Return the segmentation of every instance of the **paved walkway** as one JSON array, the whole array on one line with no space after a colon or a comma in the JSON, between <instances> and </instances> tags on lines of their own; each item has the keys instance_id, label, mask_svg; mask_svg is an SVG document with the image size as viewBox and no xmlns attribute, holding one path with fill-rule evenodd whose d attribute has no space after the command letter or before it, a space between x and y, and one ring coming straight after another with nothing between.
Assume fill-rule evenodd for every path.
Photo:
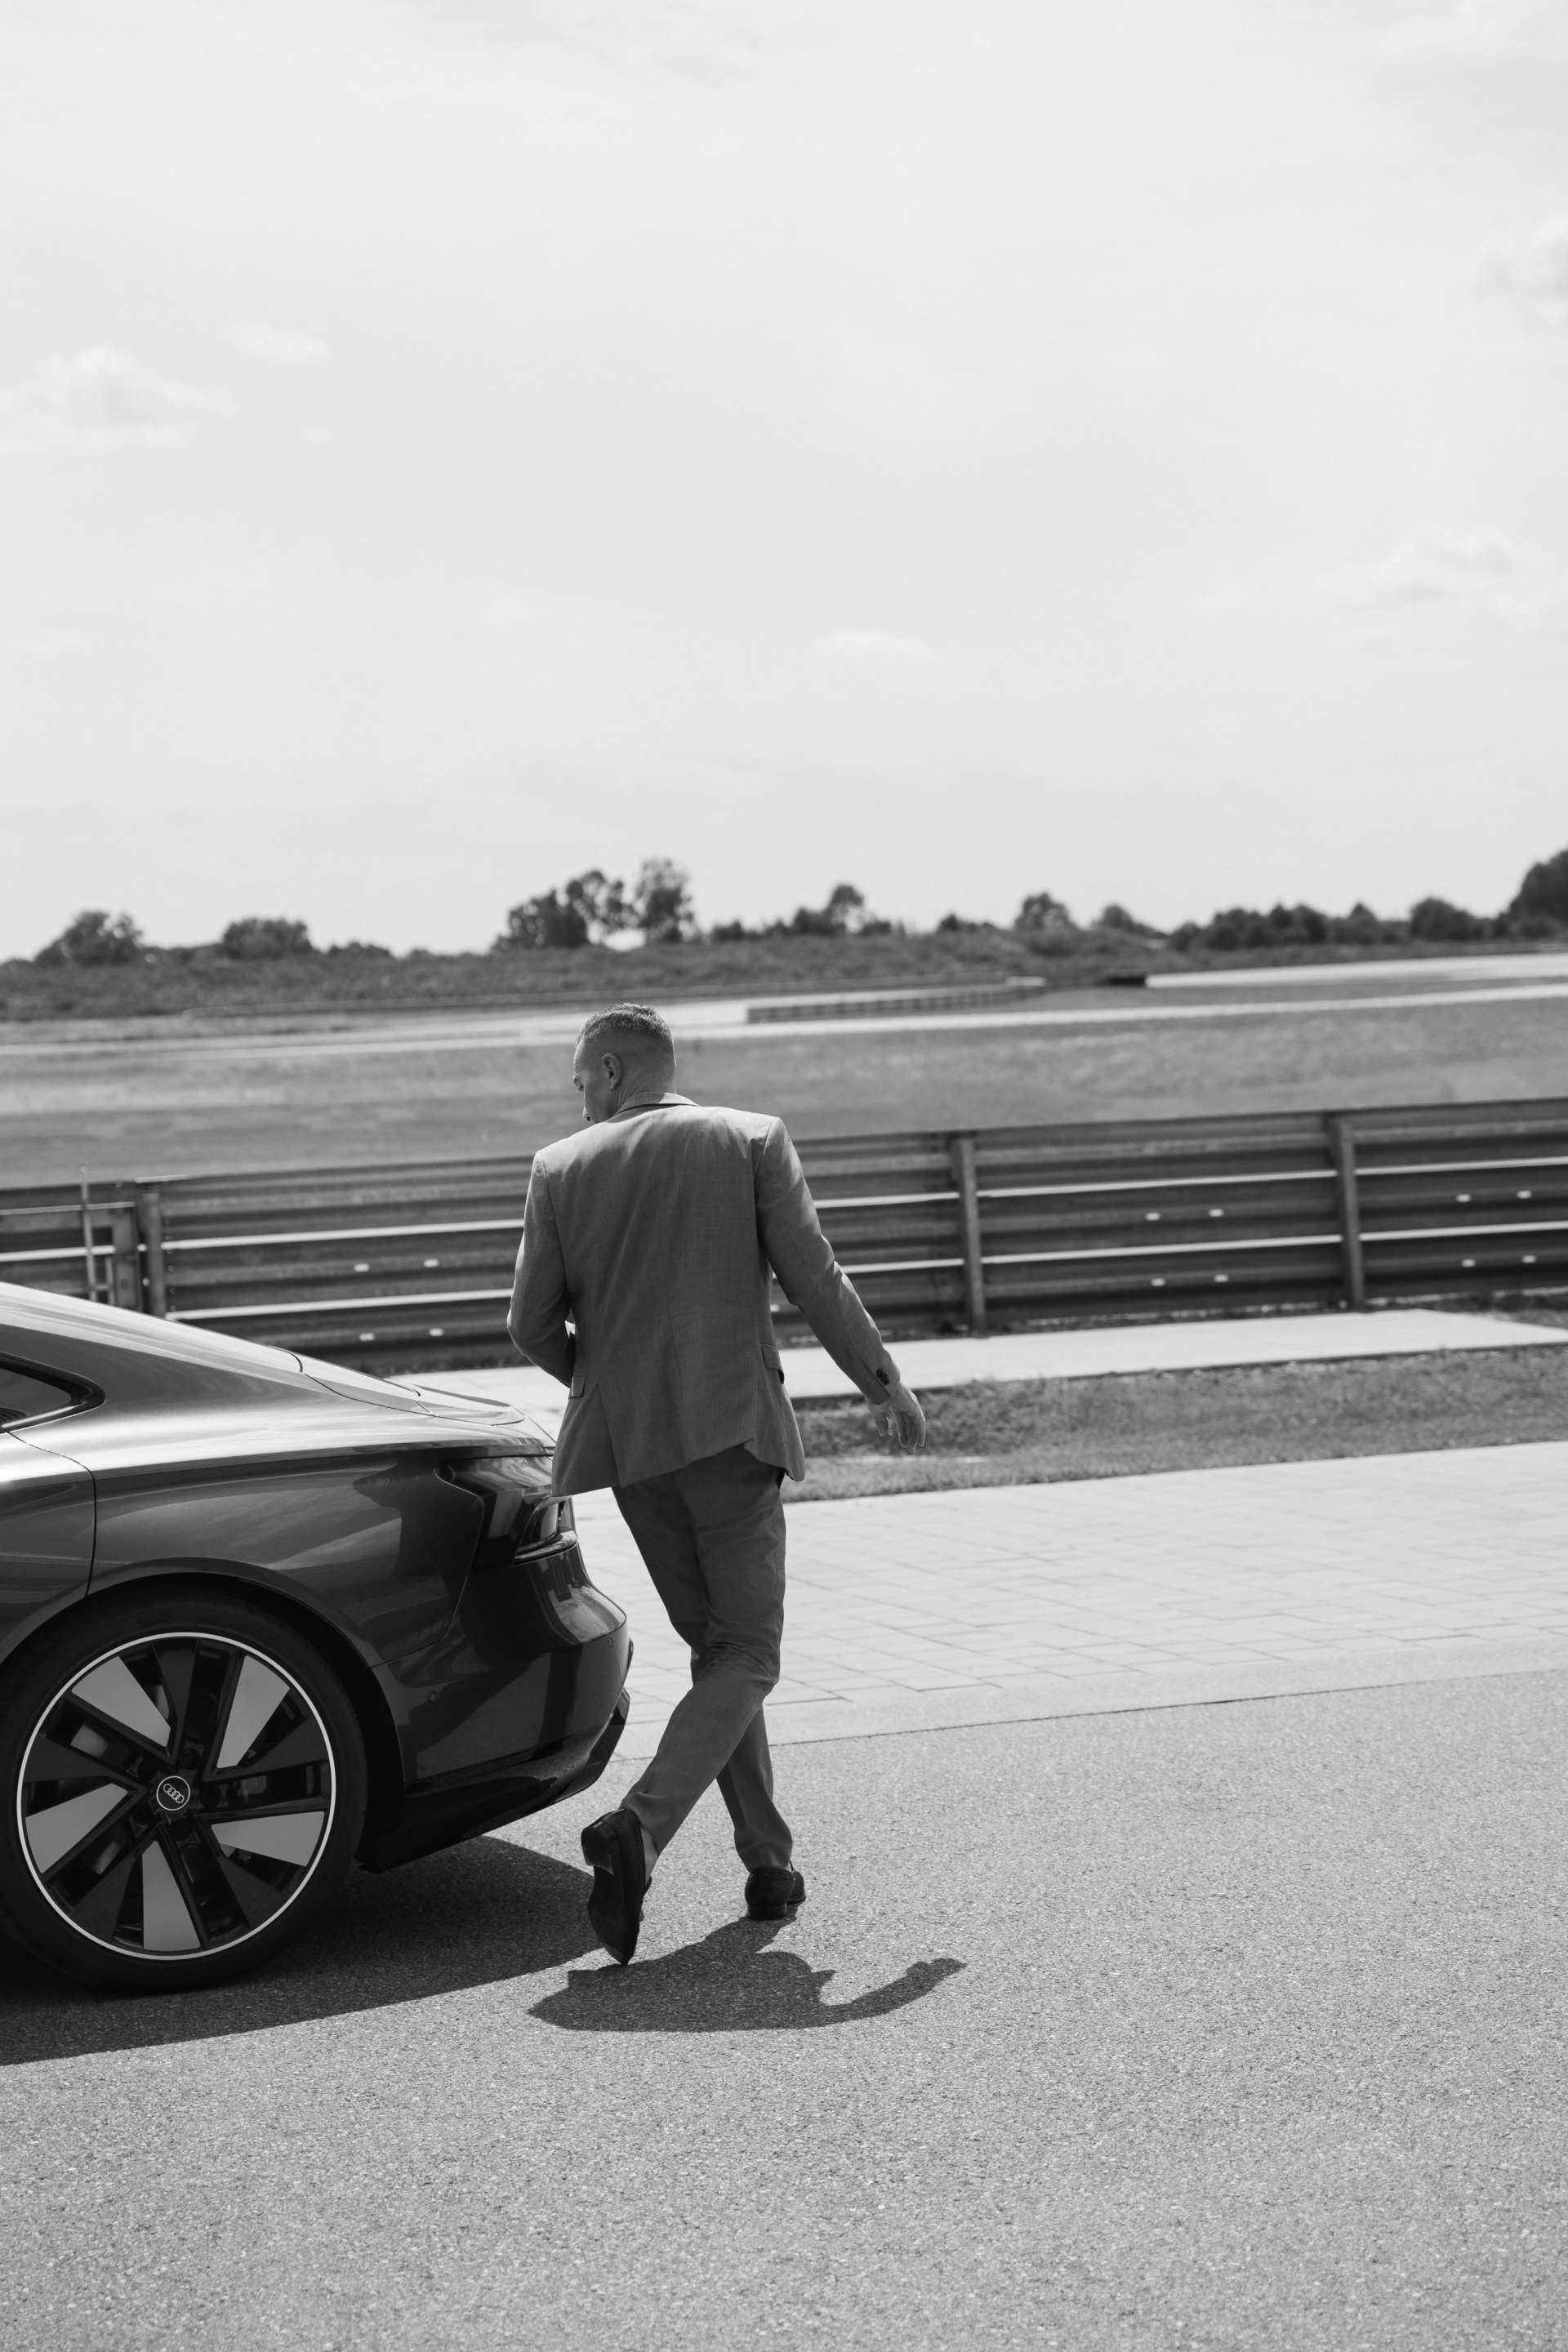
<instances>
[{"instance_id":1,"label":"paved walkway","mask_svg":"<svg viewBox=\"0 0 1568 2352\"><path fill-rule=\"evenodd\" d=\"M954 1387L978 1381L1026 1381L1271 1363L1568 1344L1568 1330L1483 1315L1392 1308L1375 1313L1322 1313L1261 1316L903 1342L895 1350L900 1369L917 1392ZM496 1396L557 1422L564 1396L560 1384L532 1365L515 1364L426 1377L428 1383ZM856 1395L854 1386L820 1348L802 1345L783 1351L788 1391L797 1403Z\"/></svg>"},{"instance_id":2,"label":"paved walkway","mask_svg":"<svg viewBox=\"0 0 1568 2352\"><path fill-rule=\"evenodd\" d=\"M768 1710L775 1738L787 1742L1568 1665L1568 1443L1180 1473L1082 1483L868 1498L793 1507L784 1676ZM668 1627L608 1494L579 1498L578 1517L591 1575L629 1612L637 1646L626 1756L647 1755L687 1678L686 1654Z\"/></svg>"}]
</instances>

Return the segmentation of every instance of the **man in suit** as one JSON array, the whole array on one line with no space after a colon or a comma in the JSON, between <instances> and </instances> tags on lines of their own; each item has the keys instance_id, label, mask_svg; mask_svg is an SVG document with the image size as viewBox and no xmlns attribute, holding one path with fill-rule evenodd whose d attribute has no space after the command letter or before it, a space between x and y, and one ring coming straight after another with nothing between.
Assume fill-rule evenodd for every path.
<instances>
[{"instance_id":1,"label":"man in suit","mask_svg":"<svg viewBox=\"0 0 1568 2352\"><path fill-rule=\"evenodd\" d=\"M778 1118L697 1104L672 1090L676 1055L669 1027L652 1007L625 1003L592 1016L581 1029L573 1069L586 1127L534 1157L508 1328L520 1350L570 1387L555 1454L555 1488L565 1496L609 1485L672 1622L691 1651L692 1688L674 1710L655 1757L623 1803L583 1832L583 1849L595 1874L588 1916L603 1945L621 1965L632 1959L653 1863L714 1780L732 1820L752 1917L788 1917L805 1897L788 1826L776 1805L762 1704L779 1678L784 1580L784 1475L804 1475L804 1454L772 1328L769 1271L901 1447L923 1444L924 1417L823 1234L794 1147Z\"/></svg>"}]
</instances>

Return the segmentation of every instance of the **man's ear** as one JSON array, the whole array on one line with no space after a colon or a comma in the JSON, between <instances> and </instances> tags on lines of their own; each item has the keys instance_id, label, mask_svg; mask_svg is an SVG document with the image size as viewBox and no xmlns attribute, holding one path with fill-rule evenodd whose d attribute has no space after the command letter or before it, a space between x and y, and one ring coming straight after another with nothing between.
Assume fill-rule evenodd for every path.
<instances>
[{"instance_id":1,"label":"man's ear","mask_svg":"<svg viewBox=\"0 0 1568 2352\"><path fill-rule=\"evenodd\" d=\"M601 1067L610 1087L615 1088L619 1087L623 1075L623 1066L619 1056L612 1053L605 1053L601 1059Z\"/></svg>"}]
</instances>

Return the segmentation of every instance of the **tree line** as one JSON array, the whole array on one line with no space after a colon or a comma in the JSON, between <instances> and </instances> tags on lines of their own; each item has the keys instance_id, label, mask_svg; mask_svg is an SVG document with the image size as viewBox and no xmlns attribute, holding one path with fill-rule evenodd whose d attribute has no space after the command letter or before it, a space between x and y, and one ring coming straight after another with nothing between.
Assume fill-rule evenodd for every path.
<instances>
[{"instance_id":1,"label":"tree line","mask_svg":"<svg viewBox=\"0 0 1568 2352\"><path fill-rule=\"evenodd\" d=\"M1370 946L1414 940L1433 945L1548 939L1568 930L1568 851L1531 866L1512 900L1495 915L1482 915L1435 895L1416 900L1404 919L1381 918L1359 901L1346 916L1329 915L1309 905L1276 906L1265 911L1239 907L1218 911L1206 924L1181 923L1165 935L1165 945L1180 952L1200 948L1226 952L1294 946L1338 945Z\"/></svg>"},{"instance_id":2,"label":"tree line","mask_svg":"<svg viewBox=\"0 0 1568 2352\"><path fill-rule=\"evenodd\" d=\"M1568 848L1530 867L1511 902L1496 915L1480 915L1436 896L1418 899L1405 918L1382 918L1359 901L1346 915L1331 915L1306 904L1220 909L1205 923L1184 922L1163 932L1113 901L1088 926L1078 923L1064 902L1044 889L1026 895L1010 928L1035 943L1064 946L1096 934L1185 951L1247 952L1278 948L1530 940L1568 933ZM689 871L668 857L645 858L630 885L595 867L512 906L489 953L580 948L637 937L647 945L777 939L906 936L906 925L873 914L862 891L849 881L835 885L822 904L751 928L733 920L701 929L695 919ZM215 942L191 948L153 948L129 915L86 908L32 960L41 966L119 964L144 961L242 962L314 955L388 958L393 951L374 942L352 940L318 950L304 921L282 917L247 916L230 923ZM996 927L950 912L933 927L940 933L987 930Z\"/></svg>"},{"instance_id":3,"label":"tree line","mask_svg":"<svg viewBox=\"0 0 1568 2352\"><path fill-rule=\"evenodd\" d=\"M111 916L104 909L83 909L31 960L41 967L112 965L153 961L190 963L215 961L250 961L318 954L391 958L394 951L376 943L353 940L318 951L304 921L280 917L246 917L230 923L216 941L194 947L159 948L147 942L138 924L126 913Z\"/></svg>"}]
</instances>

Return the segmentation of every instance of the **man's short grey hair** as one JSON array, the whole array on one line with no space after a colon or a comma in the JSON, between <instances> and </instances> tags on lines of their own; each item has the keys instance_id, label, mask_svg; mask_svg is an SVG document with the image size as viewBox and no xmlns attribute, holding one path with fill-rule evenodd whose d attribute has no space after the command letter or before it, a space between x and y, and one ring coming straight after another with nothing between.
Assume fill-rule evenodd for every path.
<instances>
[{"instance_id":1,"label":"man's short grey hair","mask_svg":"<svg viewBox=\"0 0 1568 2352\"><path fill-rule=\"evenodd\" d=\"M646 1054L656 1054L675 1062L675 1045L669 1024L655 1008L644 1004L625 1002L590 1015L583 1024L578 1035L578 1046L594 1044L603 1038L616 1037L637 1042L635 1049Z\"/></svg>"}]
</instances>

